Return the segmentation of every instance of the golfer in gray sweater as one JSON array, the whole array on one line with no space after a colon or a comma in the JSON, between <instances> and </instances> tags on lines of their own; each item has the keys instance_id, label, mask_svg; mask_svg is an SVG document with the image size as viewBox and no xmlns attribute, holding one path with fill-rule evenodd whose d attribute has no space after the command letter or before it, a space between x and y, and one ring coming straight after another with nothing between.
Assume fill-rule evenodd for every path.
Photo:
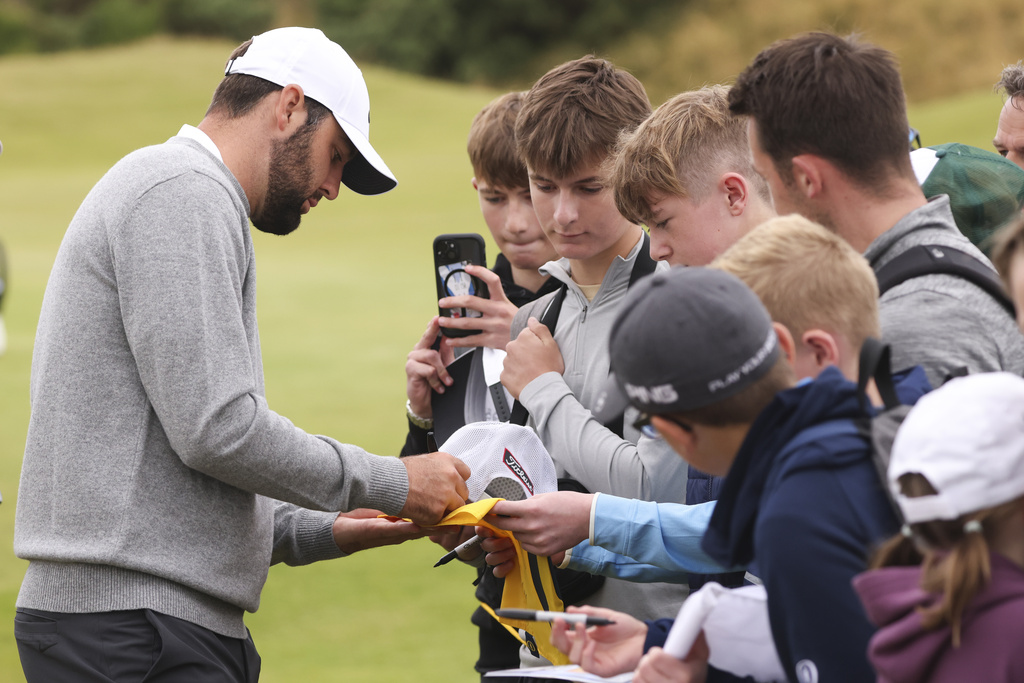
<instances>
[{"instance_id":1,"label":"golfer in gray sweater","mask_svg":"<svg viewBox=\"0 0 1024 683\"><path fill-rule=\"evenodd\" d=\"M335 199L342 183L362 195L389 191L397 182L368 141L368 93L360 72L345 52L316 29L287 28L261 34L234 51L205 119L165 143L133 152L113 167L86 197L62 241L44 297L32 363L30 422L16 512L15 553L30 562L17 602L15 630L26 678L31 681L98 680L255 681L260 663L242 615L255 610L271 563L303 564L424 535L423 528L465 501L468 467L448 454L437 453L398 460L304 432L269 408L265 396L257 322L255 264L248 222L267 232L286 235L322 199ZM371 514L338 515L359 507L413 519L394 523Z\"/></svg>"}]
</instances>

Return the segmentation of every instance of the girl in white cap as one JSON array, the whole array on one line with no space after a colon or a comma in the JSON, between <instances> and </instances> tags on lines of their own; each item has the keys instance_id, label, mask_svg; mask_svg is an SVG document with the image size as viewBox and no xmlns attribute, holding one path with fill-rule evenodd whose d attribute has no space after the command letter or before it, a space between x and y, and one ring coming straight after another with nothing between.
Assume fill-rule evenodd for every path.
<instances>
[{"instance_id":1,"label":"girl in white cap","mask_svg":"<svg viewBox=\"0 0 1024 683\"><path fill-rule=\"evenodd\" d=\"M887 478L906 521L902 534L885 545L876 556L873 569L853 580L871 621L880 627L870 643L869 656L881 682L1024 681L1024 649L1021 645L1024 620L1024 378L1008 373L985 373L954 380L921 399L903 423L894 443Z\"/></svg>"}]
</instances>

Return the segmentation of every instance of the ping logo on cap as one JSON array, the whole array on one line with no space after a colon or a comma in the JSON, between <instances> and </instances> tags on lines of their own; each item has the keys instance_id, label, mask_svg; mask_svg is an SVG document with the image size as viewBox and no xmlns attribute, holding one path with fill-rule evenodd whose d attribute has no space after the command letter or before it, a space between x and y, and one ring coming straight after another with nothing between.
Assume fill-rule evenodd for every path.
<instances>
[{"instance_id":1,"label":"ping logo on cap","mask_svg":"<svg viewBox=\"0 0 1024 683\"><path fill-rule=\"evenodd\" d=\"M679 397L674 387L670 384L664 384L651 387L634 385L626 383L625 388L627 395L632 399L640 403L648 404L652 403L663 404L669 404L675 402Z\"/></svg>"},{"instance_id":2,"label":"ping logo on cap","mask_svg":"<svg viewBox=\"0 0 1024 683\"><path fill-rule=\"evenodd\" d=\"M508 449L506 448L503 454L503 462L516 476L526 487L532 496L534 493L534 485L527 474L525 470Z\"/></svg>"}]
</instances>

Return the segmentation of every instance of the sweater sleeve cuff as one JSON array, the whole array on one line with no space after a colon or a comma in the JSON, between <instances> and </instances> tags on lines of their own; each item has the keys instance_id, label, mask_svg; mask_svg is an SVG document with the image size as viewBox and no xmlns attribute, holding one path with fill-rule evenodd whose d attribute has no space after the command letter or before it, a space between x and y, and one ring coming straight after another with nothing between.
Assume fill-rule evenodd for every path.
<instances>
[{"instance_id":1,"label":"sweater sleeve cuff","mask_svg":"<svg viewBox=\"0 0 1024 683\"><path fill-rule=\"evenodd\" d=\"M340 558L348 555L339 548L334 539L333 532L333 523L338 517L337 513L326 513L315 511L305 511L298 521L296 532L298 544L302 551L303 563L307 563Z\"/></svg>"},{"instance_id":2,"label":"sweater sleeve cuff","mask_svg":"<svg viewBox=\"0 0 1024 683\"><path fill-rule=\"evenodd\" d=\"M407 470L400 458L385 456L378 456L379 461L372 470L370 490L366 506L383 512L389 515L398 516L405 505L408 495L409 483Z\"/></svg>"}]
</instances>

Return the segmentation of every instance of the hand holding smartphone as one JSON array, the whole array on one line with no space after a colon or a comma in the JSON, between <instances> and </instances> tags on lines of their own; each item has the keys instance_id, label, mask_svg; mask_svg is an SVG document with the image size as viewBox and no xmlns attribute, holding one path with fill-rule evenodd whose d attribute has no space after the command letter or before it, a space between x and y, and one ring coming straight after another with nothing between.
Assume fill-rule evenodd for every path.
<instances>
[{"instance_id":1,"label":"hand holding smartphone","mask_svg":"<svg viewBox=\"0 0 1024 683\"><path fill-rule=\"evenodd\" d=\"M465 267L472 264L486 267L485 242L480 234L470 233L444 234L435 237L433 244L433 256L436 288L438 299L453 296L467 295L488 298L488 292L486 283L466 272ZM438 312L440 316L449 318L474 317L481 317L481 312L467 308L448 309L439 307ZM442 334L451 337L459 337L478 334L481 330L462 330L442 328Z\"/></svg>"}]
</instances>

